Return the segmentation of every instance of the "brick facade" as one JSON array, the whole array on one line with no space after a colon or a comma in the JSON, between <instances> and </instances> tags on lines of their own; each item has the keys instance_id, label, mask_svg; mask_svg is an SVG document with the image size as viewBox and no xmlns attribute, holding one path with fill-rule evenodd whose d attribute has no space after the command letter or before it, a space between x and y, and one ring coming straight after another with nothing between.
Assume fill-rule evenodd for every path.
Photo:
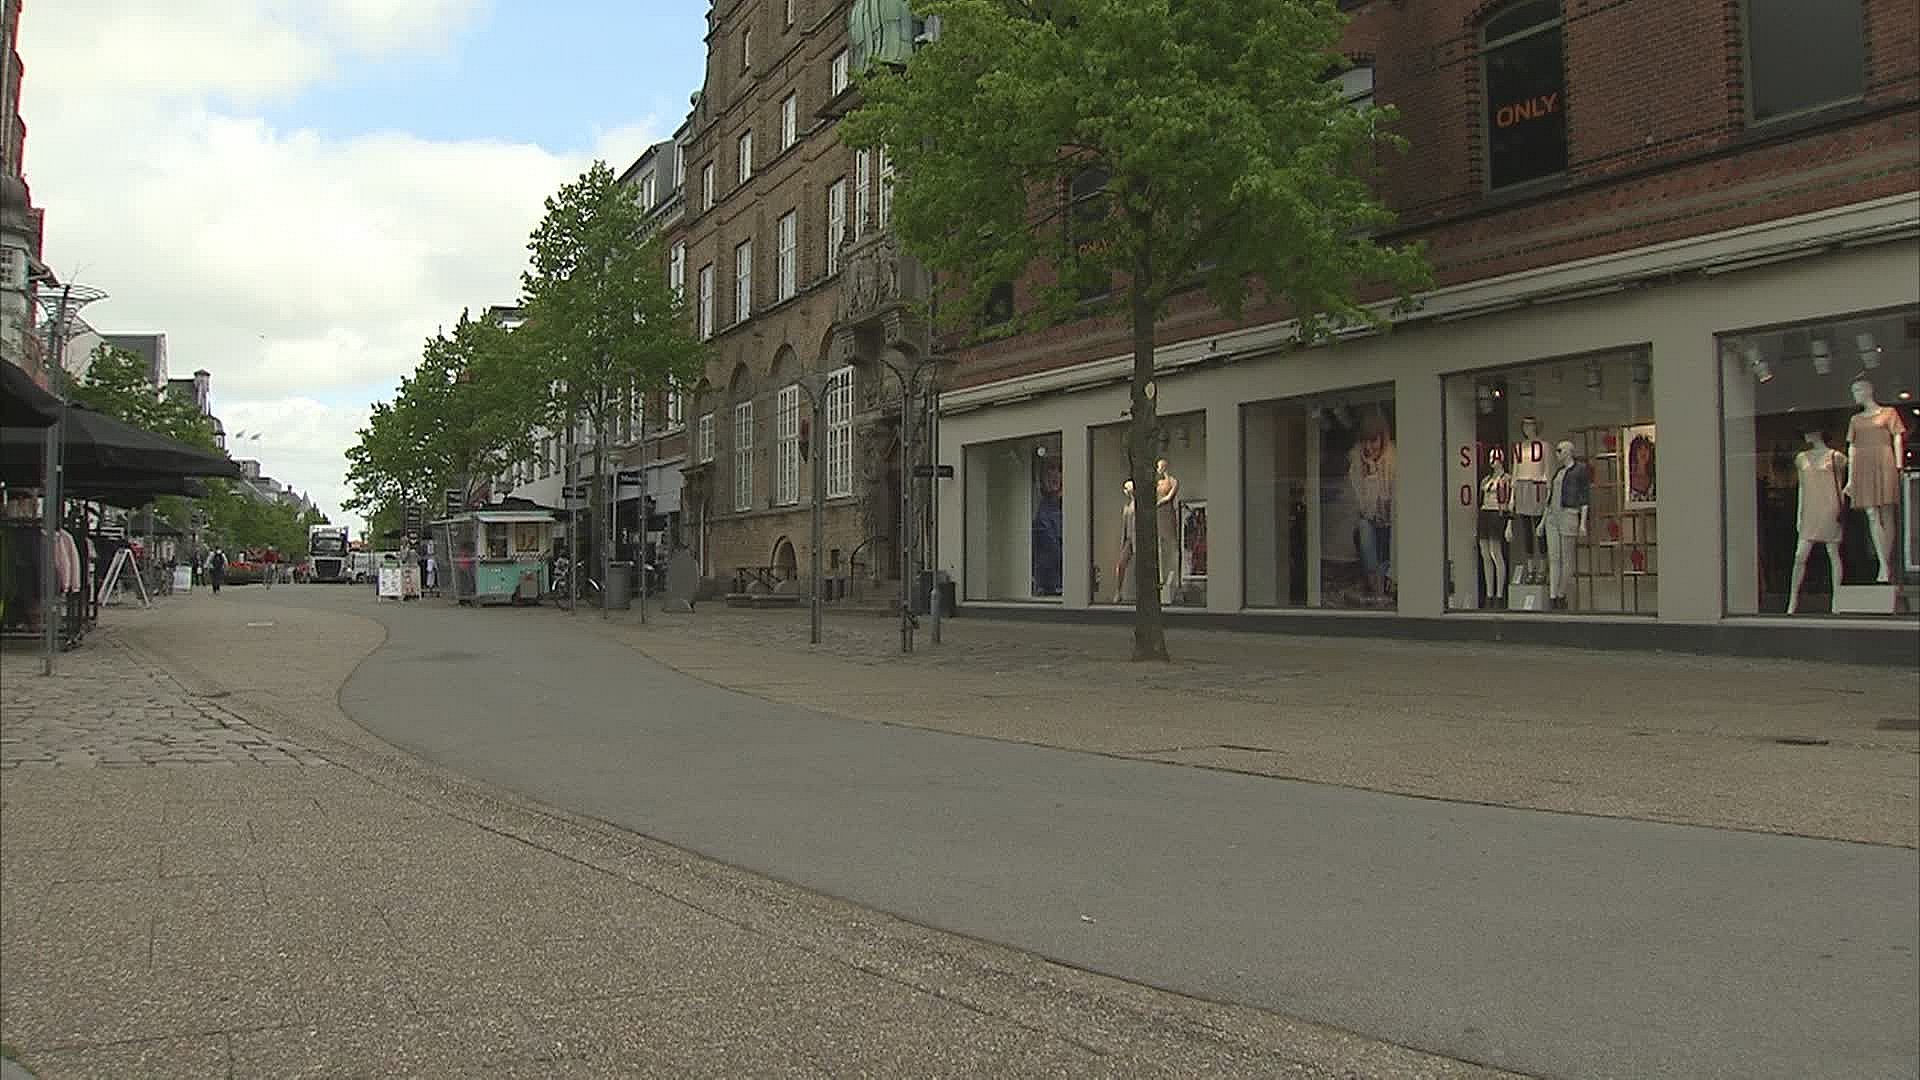
<instances>
[{"instance_id":1,"label":"brick facade","mask_svg":"<svg viewBox=\"0 0 1920 1080\"><path fill-rule=\"evenodd\" d=\"M1425 242L1440 286L1457 285L1914 191L1920 184L1920 8L1900 0L1863 0L1866 89L1860 100L1768 124L1753 124L1748 116L1744 5L1734 0L1565 0L1563 31L1569 166L1564 175L1489 193L1486 180L1480 30L1485 18L1507 6L1474 0L1410 3L1374 0L1354 8L1345 51L1374 68L1376 101L1400 110L1398 130L1412 145L1389 165L1379 190L1402 220L1390 239ZM1123 353L1130 347L1124 313L1111 312L985 344L950 347L958 363L954 386L972 386ZM1225 320L1198 296L1175 302L1159 331L1162 344L1284 318L1279 308L1252 309L1239 321Z\"/></svg>"}]
</instances>

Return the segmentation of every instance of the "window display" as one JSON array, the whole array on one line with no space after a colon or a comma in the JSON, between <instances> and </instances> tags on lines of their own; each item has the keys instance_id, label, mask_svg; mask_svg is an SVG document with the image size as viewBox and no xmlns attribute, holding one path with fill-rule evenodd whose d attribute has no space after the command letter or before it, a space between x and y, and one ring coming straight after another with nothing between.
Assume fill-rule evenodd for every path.
<instances>
[{"instance_id":1,"label":"window display","mask_svg":"<svg viewBox=\"0 0 1920 1080\"><path fill-rule=\"evenodd\" d=\"M1447 529L1449 608L1654 614L1657 608L1657 431L1653 416L1651 359L1644 350L1633 349L1581 357L1561 358L1448 377L1444 382L1451 485Z\"/></svg>"},{"instance_id":2,"label":"window display","mask_svg":"<svg viewBox=\"0 0 1920 1080\"><path fill-rule=\"evenodd\" d=\"M1244 406L1246 603L1250 607L1396 608L1394 507L1398 474L1392 387L1377 387Z\"/></svg>"},{"instance_id":3,"label":"window display","mask_svg":"<svg viewBox=\"0 0 1920 1080\"><path fill-rule=\"evenodd\" d=\"M1719 343L1726 421L1727 607L1730 614L1912 614L1920 610L1911 587L1917 567L1903 552L1902 534L1920 466L1910 442L1920 415L1913 398L1920 390L1920 312L1911 309L1839 319L1810 325L1721 335Z\"/></svg>"},{"instance_id":4,"label":"window display","mask_svg":"<svg viewBox=\"0 0 1920 1080\"><path fill-rule=\"evenodd\" d=\"M1205 488L1206 464L1206 414L1196 412L1159 417L1154 460L1156 523L1159 540L1159 576L1162 604L1197 607L1206 605ZM1090 430L1090 449L1095 511L1092 536L1091 594L1095 603L1131 604L1136 594L1132 568L1138 558L1128 439L1130 424L1121 422Z\"/></svg>"},{"instance_id":5,"label":"window display","mask_svg":"<svg viewBox=\"0 0 1920 1080\"><path fill-rule=\"evenodd\" d=\"M975 445L964 448L966 594L973 600L1059 599L1063 591L1063 481L1060 433Z\"/></svg>"}]
</instances>

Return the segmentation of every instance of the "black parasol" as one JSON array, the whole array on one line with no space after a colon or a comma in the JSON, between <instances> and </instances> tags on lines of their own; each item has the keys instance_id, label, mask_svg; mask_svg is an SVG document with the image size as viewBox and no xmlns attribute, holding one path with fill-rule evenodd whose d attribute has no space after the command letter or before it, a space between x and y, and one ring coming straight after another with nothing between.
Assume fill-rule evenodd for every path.
<instances>
[{"instance_id":1,"label":"black parasol","mask_svg":"<svg viewBox=\"0 0 1920 1080\"><path fill-rule=\"evenodd\" d=\"M38 385L21 369L10 362L0 361L0 426L30 429L43 429L57 421L61 404L56 397Z\"/></svg>"},{"instance_id":2,"label":"black parasol","mask_svg":"<svg viewBox=\"0 0 1920 1080\"><path fill-rule=\"evenodd\" d=\"M222 453L204 450L172 438L148 432L82 406L68 406L64 423L63 462L67 484L77 488L85 482L114 483L124 477L144 482L153 479L197 476L240 477L239 467ZM0 427L1 478L8 484L35 485L41 481L45 440L44 428Z\"/></svg>"}]
</instances>

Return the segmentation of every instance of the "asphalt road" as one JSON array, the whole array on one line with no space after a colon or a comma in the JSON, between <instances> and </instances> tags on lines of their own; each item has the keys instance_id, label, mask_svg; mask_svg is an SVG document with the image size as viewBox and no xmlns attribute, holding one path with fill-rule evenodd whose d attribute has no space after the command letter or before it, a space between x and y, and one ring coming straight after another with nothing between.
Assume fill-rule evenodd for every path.
<instances>
[{"instance_id":1,"label":"asphalt road","mask_svg":"<svg viewBox=\"0 0 1920 1080\"><path fill-rule=\"evenodd\" d=\"M1574 1077L1914 1077L1920 1070L1920 858L1913 850L1449 803L1134 761L839 719L727 692L675 673L552 613L373 603L366 589L276 590L275 599L357 610L384 620L391 636L341 691L348 714L383 738L464 773L743 867L921 922L1189 994L1259 1006L1432 1051L1531 1074Z\"/></svg>"}]
</instances>

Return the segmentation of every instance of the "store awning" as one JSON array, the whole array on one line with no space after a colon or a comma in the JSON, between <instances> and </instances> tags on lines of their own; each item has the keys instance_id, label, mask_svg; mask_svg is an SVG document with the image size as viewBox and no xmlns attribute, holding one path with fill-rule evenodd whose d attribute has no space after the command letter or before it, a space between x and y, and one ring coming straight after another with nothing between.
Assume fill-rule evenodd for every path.
<instances>
[{"instance_id":1,"label":"store awning","mask_svg":"<svg viewBox=\"0 0 1920 1080\"><path fill-rule=\"evenodd\" d=\"M0 361L0 426L34 429L42 429L53 424L58 418L61 403L56 397L35 383L25 371L10 362Z\"/></svg>"}]
</instances>

